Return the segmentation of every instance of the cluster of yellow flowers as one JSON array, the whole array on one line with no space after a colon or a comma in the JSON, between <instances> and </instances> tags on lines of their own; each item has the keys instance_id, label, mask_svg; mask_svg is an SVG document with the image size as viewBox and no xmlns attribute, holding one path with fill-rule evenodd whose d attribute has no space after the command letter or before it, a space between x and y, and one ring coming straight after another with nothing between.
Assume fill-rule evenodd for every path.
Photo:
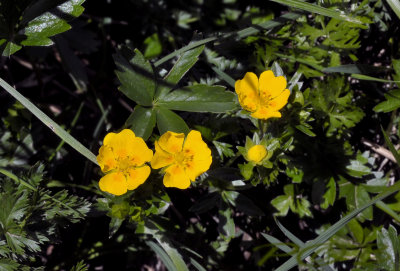
<instances>
[{"instance_id":1,"label":"cluster of yellow flowers","mask_svg":"<svg viewBox=\"0 0 400 271\"><path fill-rule=\"evenodd\" d=\"M155 143L155 155L147 146L143 139L135 136L133 130L125 129L120 132L107 134L97 157L98 164L106 175L100 179L99 184L100 189L115 195L125 194L129 190L133 190L145 182L151 172L151 168L145 163L149 162L153 169L161 169L164 174L163 182L166 187L173 187L185 189L200 175L208 170L212 162L211 152L207 145L202 139L200 132L194 130L190 131L186 138L183 133L176 133L169 131L162 135ZM287 82L283 76L276 76L269 70L262 73L259 78L253 73L247 72L242 80L236 80L235 89L241 107L250 112L252 117L265 120L272 117L281 118L280 109L287 104L290 91L286 88ZM256 165L260 164L267 159L268 150L262 145L254 145L248 149L244 155L245 159Z\"/></svg>"},{"instance_id":2,"label":"cluster of yellow flowers","mask_svg":"<svg viewBox=\"0 0 400 271\"><path fill-rule=\"evenodd\" d=\"M195 181L198 176L208 170L212 161L211 151L202 139L200 132L194 130L190 131L185 140L185 135L182 133L167 132L160 137L155 143L155 155L147 146L143 139L135 136L134 131L125 129L118 133L108 133L104 139L103 145L100 149L97 159L102 171L107 174L99 180L99 186L101 190L116 195L120 195L124 194L129 190L133 190L146 181L151 171L150 167L145 162L150 162L152 169L158 169L163 168L164 175L163 182L166 187L174 187L182 189L187 189L190 185L191 181Z\"/></svg>"}]
</instances>

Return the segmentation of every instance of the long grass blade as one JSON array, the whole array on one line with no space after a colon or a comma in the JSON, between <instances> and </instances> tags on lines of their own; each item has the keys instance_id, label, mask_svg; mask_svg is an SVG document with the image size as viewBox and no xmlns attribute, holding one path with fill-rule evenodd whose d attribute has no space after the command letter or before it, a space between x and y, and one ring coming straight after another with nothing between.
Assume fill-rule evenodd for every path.
<instances>
[{"instance_id":1,"label":"long grass blade","mask_svg":"<svg viewBox=\"0 0 400 271\"><path fill-rule=\"evenodd\" d=\"M48 127L58 136L64 141L81 154L94 163L97 164L96 156L88 149L78 141L51 119L42 111L38 108L32 103L6 82L0 78L0 86L2 87L11 95L23 105L34 115Z\"/></svg>"},{"instance_id":2,"label":"long grass blade","mask_svg":"<svg viewBox=\"0 0 400 271\"><path fill-rule=\"evenodd\" d=\"M159 256L161 260L164 264L166 268L170 271L178 271L173 263L171 259L168 255L162 248L152 241L147 241L146 244Z\"/></svg>"},{"instance_id":3,"label":"long grass blade","mask_svg":"<svg viewBox=\"0 0 400 271\"><path fill-rule=\"evenodd\" d=\"M340 20L350 22L359 25L365 26L359 19L349 16L339 11L334 11L336 10L329 9L313 4L298 0L269 0L275 2L291 7L300 9L308 12L315 13Z\"/></svg>"},{"instance_id":4,"label":"long grass blade","mask_svg":"<svg viewBox=\"0 0 400 271\"><path fill-rule=\"evenodd\" d=\"M383 79L373 77L361 74L351 74L351 77L356 79L363 80L379 82L386 83L400 83L400 81L395 81Z\"/></svg>"},{"instance_id":5,"label":"long grass blade","mask_svg":"<svg viewBox=\"0 0 400 271\"><path fill-rule=\"evenodd\" d=\"M384 139L389 149L395 158L398 165L400 166L400 155L398 151L395 148L393 144L390 140L388 136L382 126L381 128L382 132L384 137Z\"/></svg>"},{"instance_id":6,"label":"long grass blade","mask_svg":"<svg viewBox=\"0 0 400 271\"><path fill-rule=\"evenodd\" d=\"M292 248L291 248L288 246L283 242L282 242L278 239L272 236L265 233L261 233L262 236L268 241L272 244L286 253L288 253L292 252Z\"/></svg>"},{"instance_id":7,"label":"long grass blade","mask_svg":"<svg viewBox=\"0 0 400 271\"><path fill-rule=\"evenodd\" d=\"M344 217L337 222L316 238L306 244L299 252L294 255L277 269L277 271L287 271L296 266L299 262L303 260L314 252L318 247L329 239L352 219L360 213L377 202L382 200L396 192L400 190L400 182L396 182L393 186L387 188L382 192L375 197L369 202L363 205L359 208L354 210Z\"/></svg>"},{"instance_id":8,"label":"long grass blade","mask_svg":"<svg viewBox=\"0 0 400 271\"><path fill-rule=\"evenodd\" d=\"M235 85L235 80L230 76L223 71L214 66L213 65L212 69L220 78L226 82L232 87L236 86Z\"/></svg>"},{"instance_id":9,"label":"long grass blade","mask_svg":"<svg viewBox=\"0 0 400 271\"><path fill-rule=\"evenodd\" d=\"M275 221L282 232L295 244L300 247L304 247L305 245L305 243L292 233L283 226L275 216ZM325 271L333 271L333 268L326 263L321 257L316 257L315 262ZM306 261L311 262L310 259L306 258Z\"/></svg>"},{"instance_id":10,"label":"long grass blade","mask_svg":"<svg viewBox=\"0 0 400 271\"><path fill-rule=\"evenodd\" d=\"M400 20L400 1L398 0L386 0L389 5L395 13Z\"/></svg>"}]
</instances>

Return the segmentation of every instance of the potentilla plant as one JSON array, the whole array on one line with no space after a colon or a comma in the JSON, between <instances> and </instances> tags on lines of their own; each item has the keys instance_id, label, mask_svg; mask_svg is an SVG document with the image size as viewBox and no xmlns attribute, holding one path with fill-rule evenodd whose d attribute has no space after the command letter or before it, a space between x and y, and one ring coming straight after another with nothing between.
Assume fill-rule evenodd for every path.
<instances>
[{"instance_id":1,"label":"potentilla plant","mask_svg":"<svg viewBox=\"0 0 400 271\"><path fill-rule=\"evenodd\" d=\"M358 150L356 145L368 143L351 138L355 127L373 111L373 120L381 122L379 112L391 113L389 131L397 131L399 122L396 111L400 106L398 89L391 89L377 105L378 98L353 88L357 80L369 80L387 83L386 91L400 81L400 60L392 59L393 81L375 78L361 74L364 69L370 74L387 70L348 61L358 61L361 33L369 33L367 25L388 15L381 1L363 1L350 6L351 16L336 10L340 1L286 1L274 1L313 13L288 12L275 21L271 12L266 18L259 18L259 9L250 7L245 11L231 9L237 1L222 1L223 11L215 21L219 29L232 21L248 20L258 26L202 39L197 33L190 44L158 60L154 58L162 53L162 39L168 38L169 45L181 42L162 26L143 41L144 54L128 45L119 46L114 56L120 91L134 108L121 128L109 123L106 130L96 129L101 135L92 142L101 142L96 156L13 88L0 79L0 84L22 104L14 104L3 121L9 131L4 133L1 125L0 173L5 176L0 182L0 252L0 270L31 270L26 263L35 261L41 246L49 242L56 230L54 223L60 218L73 223L83 221L92 214L110 218L108 238L114 239L122 253L155 251L168 270L231 270L223 265L236 254L243 258L237 268L241 269L251 256L253 265L264 266L267 260L280 261L282 255L275 253L275 247L264 253L267 241L291 256L278 270L288 270L305 259L310 266L321 266L330 270L336 261L349 262L359 271L367 264L373 268L381 261L385 270L397 270L399 265L399 247L396 227L377 226L372 205L376 203L380 210L399 223L400 197L397 193L387 205L383 199L400 190L400 185L394 182L397 172L382 173L386 162L376 167L376 155ZM87 91L87 79L73 65L81 62L71 48L78 45L67 43L68 37L52 37L72 27L67 22L83 12L83 0L55 2L45 0L0 4L0 53L8 57L27 46L57 45L57 60L61 58L79 93ZM84 189L97 202L94 208L86 199L71 195L65 189L52 194L46 188L64 184L51 181L45 184L42 165L35 174L14 175L13 170L28 162L25 151L35 153L32 137L21 137L27 132L19 130L23 106L27 108L63 140L48 160L51 164L65 141L98 166L94 171L87 166L84 175L96 174L96 180L90 185L72 184L73 189ZM248 49L253 49L257 61L243 61L243 57L232 48L232 60L220 54L220 48L240 41ZM383 139L393 155L383 147L370 144L372 150L384 155L393 162L400 163L400 156L382 128ZM187 12L173 11L170 19L177 22L178 28L187 29L200 19ZM96 248L109 249L104 240L77 252L80 258L97 259L108 253L99 253ZM279 222L280 217L290 220L292 215L297 220L290 228L308 236L319 235L314 239L298 238ZM291 242L283 242L268 234L277 232L273 227L279 228ZM168 1L139 1L164 8ZM36 71L37 67L15 58L17 63ZM202 14L203 7L203 1L196 1L196 13ZM200 57L204 60L199 70L191 70ZM389 46L396 48L398 39L392 37ZM4 160L7 152L20 159ZM85 233L79 237L78 247L84 244ZM338 200L345 207L333 211ZM73 270L86 270L79 262ZM204 47L214 41L214 49ZM216 84L222 78L226 86ZM375 7L382 9L382 13L375 13ZM19 138L12 142L12 132ZM169 68L167 61L172 59L173 66ZM64 265L53 269L64 270ZM390 52L393 58L399 52ZM99 124L107 117L105 112Z\"/></svg>"}]
</instances>

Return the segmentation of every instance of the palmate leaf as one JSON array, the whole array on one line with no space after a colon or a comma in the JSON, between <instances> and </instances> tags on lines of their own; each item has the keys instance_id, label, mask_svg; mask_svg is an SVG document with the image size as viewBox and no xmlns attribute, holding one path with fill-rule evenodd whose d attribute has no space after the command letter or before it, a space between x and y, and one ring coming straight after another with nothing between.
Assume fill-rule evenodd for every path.
<instances>
[{"instance_id":1,"label":"palmate leaf","mask_svg":"<svg viewBox=\"0 0 400 271\"><path fill-rule=\"evenodd\" d=\"M143 106L151 106L156 87L154 77L153 70L149 62L144 57L140 51L136 49L133 51L126 47L122 47L118 53L113 57L118 68L116 73L121 83L119 90L136 103Z\"/></svg>"},{"instance_id":2,"label":"palmate leaf","mask_svg":"<svg viewBox=\"0 0 400 271\"><path fill-rule=\"evenodd\" d=\"M45 0L33 1L23 0L19 1L7 0L1 2L0 9L0 51L3 56L9 56L25 46L48 46L54 44L50 37L68 30L72 27L68 23L68 21L80 15L84 9L81 5L86 0Z\"/></svg>"},{"instance_id":3,"label":"palmate leaf","mask_svg":"<svg viewBox=\"0 0 400 271\"><path fill-rule=\"evenodd\" d=\"M328 126L327 134L330 135L335 131L353 127L363 118L365 114L359 107L355 106L352 100L353 98L353 93L350 89L348 84L344 81L344 77L330 77L324 82L314 80L314 88L310 92L309 99L315 110L318 114L320 118L325 119Z\"/></svg>"},{"instance_id":4,"label":"palmate leaf","mask_svg":"<svg viewBox=\"0 0 400 271\"><path fill-rule=\"evenodd\" d=\"M199 55L201 54L204 48L204 44L191 50L185 52L185 53L181 54L178 60L173 67L169 72L164 79L165 84L161 84L157 89L156 98L161 98L168 94L171 90L182 78L188 71L198 60Z\"/></svg>"},{"instance_id":5,"label":"palmate leaf","mask_svg":"<svg viewBox=\"0 0 400 271\"><path fill-rule=\"evenodd\" d=\"M176 90L161 98L157 101L157 105L168 109L192 112L204 112L221 113L235 109L237 104L235 95L233 92L225 91L225 88L221 86L195 85Z\"/></svg>"},{"instance_id":6,"label":"palmate leaf","mask_svg":"<svg viewBox=\"0 0 400 271\"><path fill-rule=\"evenodd\" d=\"M136 136L141 137L145 140L147 140L150 136L151 135L156 123L156 115L155 111L151 108L146 108L139 105L137 105L134 109L134 111L128 118L125 123L125 127L132 129L136 135Z\"/></svg>"},{"instance_id":7,"label":"palmate leaf","mask_svg":"<svg viewBox=\"0 0 400 271\"><path fill-rule=\"evenodd\" d=\"M384 94L386 101L384 101L375 106L373 109L376 112L386 112L384 113L390 112L399 108L400 108L400 89L396 89Z\"/></svg>"}]
</instances>

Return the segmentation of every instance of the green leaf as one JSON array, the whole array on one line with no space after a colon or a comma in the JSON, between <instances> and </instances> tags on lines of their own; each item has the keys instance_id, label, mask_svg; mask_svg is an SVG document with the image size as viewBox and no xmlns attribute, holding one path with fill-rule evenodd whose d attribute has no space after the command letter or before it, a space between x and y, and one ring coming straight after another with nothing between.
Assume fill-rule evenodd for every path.
<instances>
[{"instance_id":1,"label":"green leaf","mask_svg":"<svg viewBox=\"0 0 400 271\"><path fill-rule=\"evenodd\" d=\"M204 45L202 45L185 52L180 56L178 60L173 67L169 72L164 79L164 84L160 85L157 90L156 98L161 98L167 95L171 91L172 87L176 85L194 64L198 61L198 57L204 49Z\"/></svg>"},{"instance_id":2,"label":"green leaf","mask_svg":"<svg viewBox=\"0 0 400 271\"><path fill-rule=\"evenodd\" d=\"M235 154L233 150L232 149L232 145L227 143L215 141L216 140L212 141L212 142L216 148L218 153L222 160L224 157L228 157L227 158L235 156Z\"/></svg>"},{"instance_id":3,"label":"green leaf","mask_svg":"<svg viewBox=\"0 0 400 271\"><path fill-rule=\"evenodd\" d=\"M329 9L313 4L298 0L269 0L275 2L292 7L301 9L310 12L319 14L325 16L331 17L340 20L356 24L362 26L365 28L367 27L358 19L347 15L340 11Z\"/></svg>"},{"instance_id":4,"label":"green leaf","mask_svg":"<svg viewBox=\"0 0 400 271\"><path fill-rule=\"evenodd\" d=\"M157 123L158 129L161 135L168 131L172 131L178 133L183 133L187 134L189 132L189 128L185 122L180 116L168 109L167 109L160 107L156 109L155 108L156 113Z\"/></svg>"},{"instance_id":5,"label":"green leaf","mask_svg":"<svg viewBox=\"0 0 400 271\"><path fill-rule=\"evenodd\" d=\"M232 92L226 91L224 87L220 86L196 85L185 87L186 88L176 90L165 96L159 98L156 103L158 105L168 109L192 112L202 112L223 113L234 110L237 106L236 99L236 95Z\"/></svg>"},{"instance_id":6,"label":"green leaf","mask_svg":"<svg viewBox=\"0 0 400 271\"><path fill-rule=\"evenodd\" d=\"M363 229L361 225L356 219L352 219L347 225L351 233L360 245L361 243L362 245L364 238L364 233Z\"/></svg>"},{"instance_id":7,"label":"green leaf","mask_svg":"<svg viewBox=\"0 0 400 271\"><path fill-rule=\"evenodd\" d=\"M4 37L1 41L0 51L3 56L9 56L19 50L23 45L28 46L45 46L52 45L53 41L49 38L55 35L69 30L71 27L67 22L81 14L85 8L81 6L85 0L71 0L67 1L41 0L36 2L26 1L3 1L0 7L0 14L4 15L0 17L0 37Z\"/></svg>"},{"instance_id":8,"label":"green leaf","mask_svg":"<svg viewBox=\"0 0 400 271\"><path fill-rule=\"evenodd\" d=\"M219 212L218 210L219 215L218 220L219 218L218 230L225 238L229 240L235 236L235 224L233 218L233 212L229 206L229 205L224 202L225 201L220 201Z\"/></svg>"},{"instance_id":9,"label":"green leaf","mask_svg":"<svg viewBox=\"0 0 400 271\"><path fill-rule=\"evenodd\" d=\"M304 125L300 124L298 125L296 125L295 128L307 135L311 137L315 137L317 135L308 128Z\"/></svg>"},{"instance_id":10,"label":"green leaf","mask_svg":"<svg viewBox=\"0 0 400 271\"><path fill-rule=\"evenodd\" d=\"M292 211L296 212L301 218L305 216L312 217L312 212L311 214L310 208L311 204L310 203L307 199L303 198L299 198L301 199L296 199L296 204L293 206L295 206L294 210L292 207Z\"/></svg>"},{"instance_id":11,"label":"green leaf","mask_svg":"<svg viewBox=\"0 0 400 271\"><path fill-rule=\"evenodd\" d=\"M287 195L280 195L272 200L271 203L279 212L277 215L280 216L286 216L288 212L290 205L294 204L293 203L293 199L291 196Z\"/></svg>"},{"instance_id":12,"label":"green leaf","mask_svg":"<svg viewBox=\"0 0 400 271\"><path fill-rule=\"evenodd\" d=\"M152 106L154 93L155 93L155 84L153 70L149 62L144 57L139 50L135 49L134 51L126 47L122 47L119 53L114 55L114 60L118 69L116 73L121 83L119 90L125 94L129 98L138 104L144 106Z\"/></svg>"},{"instance_id":13,"label":"green leaf","mask_svg":"<svg viewBox=\"0 0 400 271\"><path fill-rule=\"evenodd\" d=\"M309 99L314 108L318 113L318 117L326 120L329 127L327 134L330 135L335 131L353 127L363 118L365 114L358 106L354 105L353 98L353 94L348 83L343 79L346 77L327 77L328 80L323 81L317 80L313 80L314 87L309 94Z\"/></svg>"},{"instance_id":14,"label":"green leaf","mask_svg":"<svg viewBox=\"0 0 400 271\"><path fill-rule=\"evenodd\" d=\"M136 136L141 137L146 141L150 136L156 124L156 114L152 108L145 108L139 105L135 106L134 111L128 118L125 123L125 127L129 128L133 130Z\"/></svg>"},{"instance_id":15,"label":"green leaf","mask_svg":"<svg viewBox=\"0 0 400 271\"><path fill-rule=\"evenodd\" d=\"M254 202L241 193L240 193L236 191L224 191L223 194L224 198L226 198L229 202L231 204L238 209L238 210L243 212L248 215L253 216L261 216L265 215L263 211L253 203Z\"/></svg>"},{"instance_id":16,"label":"green leaf","mask_svg":"<svg viewBox=\"0 0 400 271\"><path fill-rule=\"evenodd\" d=\"M239 164L238 166L240 170L240 172L245 179L245 180L249 180L252 177L253 173L254 164L250 163L247 163L243 164Z\"/></svg>"},{"instance_id":17,"label":"green leaf","mask_svg":"<svg viewBox=\"0 0 400 271\"><path fill-rule=\"evenodd\" d=\"M323 196L324 200L325 201L321 204L321 208L326 209L331 205L331 207L334 203L336 198L336 183L334 179L335 178L331 178L328 183L326 187L327 187L327 190Z\"/></svg>"},{"instance_id":18,"label":"green leaf","mask_svg":"<svg viewBox=\"0 0 400 271\"><path fill-rule=\"evenodd\" d=\"M199 213L203 213L213 208L218 204L220 199L220 195L216 192L212 192L212 193L207 194L203 197L198 200L193 206L189 208L189 211Z\"/></svg>"},{"instance_id":19,"label":"green leaf","mask_svg":"<svg viewBox=\"0 0 400 271\"><path fill-rule=\"evenodd\" d=\"M364 186L358 185L354 185L351 183L346 181L344 182L340 182L340 191L339 189L340 197L346 198L347 207L349 211L351 211L359 208L367 203L371 200L369 196L369 194L366 190ZM362 219L372 220L373 216L373 211L371 206L364 211L360 214L360 219L364 220Z\"/></svg>"},{"instance_id":20,"label":"green leaf","mask_svg":"<svg viewBox=\"0 0 400 271\"><path fill-rule=\"evenodd\" d=\"M389 232L384 228L382 228L381 232L378 232L377 239L377 244L378 248L377 259L381 264L384 270L399 270L399 252L398 248L399 242L396 230L390 225Z\"/></svg>"},{"instance_id":21,"label":"green leaf","mask_svg":"<svg viewBox=\"0 0 400 271\"><path fill-rule=\"evenodd\" d=\"M161 54L162 50L162 46L157 33L154 33L154 34L146 38L143 43L146 47L145 46L144 57L147 59L151 59Z\"/></svg>"},{"instance_id":22,"label":"green leaf","mask_svg":"<svg viewBox=\"0 0 400 271\"><path fill-rule=\"evenodd\" d=\"M89 269L88 265L86 264L85 263L82 259L81 261L80 261L73 267L72 267L70 271L88 271Z\"/></svg>"},{"instance_id":23,"label":"green leaf","mask_svg":"<svg viewBox=\"0 0 400 271\"><path fill-rule=\"evenodd\" d=\"M42 122L47 126L58 136L64 141L92 162L97 165L97 160L95 155L67 132L56 123L52 120L44 113L27 99L3 80L0 77L0 86L2 87L23 105L34 115Z\"/></svg>"},{"instance_id":24,"label":"green leaf","mask_svg":"<svg viewBox=\"0 0 400 271\"><path fill-rule=\"evenodd\" d=\"M6 258L0 258L0 271L18 271L20 266L16 261Z\"/></svg>"},{"instance_id":25,"label":"green leaf","mask_svg":"<svg viewBox=\"0 0 400 271\"><path fill-rule=\"evenodd\" d=\"M360 178L371 173L371 168L368 168L370 167L364 165L361 161L357 160L351 160L350 163L350 165L347 165L346 168L351 176L358 178Z\"/></svg>"},{"instance_id":26,"label":"green leaf","mask_svg":"<svg viewBox=\"0 0 400 271\"><path fill-rule=\"evenodd\" d=\"M386 112L384 113L390 112L399 108L400 108L400 89L396 89L384 94L386 101L384 101L375 106L373 109L376 112Z\"/></svg>"}]
</instances>

